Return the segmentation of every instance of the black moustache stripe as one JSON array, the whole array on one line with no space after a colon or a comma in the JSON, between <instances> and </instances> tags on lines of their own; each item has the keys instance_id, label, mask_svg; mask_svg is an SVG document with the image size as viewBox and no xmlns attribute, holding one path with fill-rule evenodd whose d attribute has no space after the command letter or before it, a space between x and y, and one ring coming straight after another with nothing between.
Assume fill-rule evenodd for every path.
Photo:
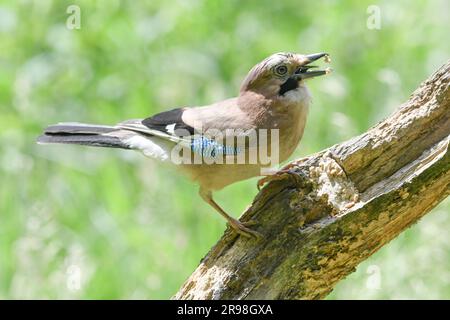
<instances>
[{"instance_id":1,"label":"black moustache stripe","mask_svg":"<svg viewBox=\"0 0 450 320\"><path fill-rule=\"evenodd\" d=\"M289 78L280 86L279 95L283 95L287 92L291 90L297 89L299 86L298 81L295 79L293 78Z\"/></svg>"}]
</instances>

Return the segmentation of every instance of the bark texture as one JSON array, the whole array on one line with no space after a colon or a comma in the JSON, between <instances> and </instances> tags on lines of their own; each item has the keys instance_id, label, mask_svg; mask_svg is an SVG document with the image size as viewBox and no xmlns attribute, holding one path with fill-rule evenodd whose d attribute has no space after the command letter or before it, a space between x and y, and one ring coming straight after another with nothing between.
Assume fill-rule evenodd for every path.
<instances>
[{"instance_id":1,"label":"bark texture","mask_svg":"<svg viewBox=\"0 0 450 320\"><path fill-rule=\"evenodd\" d=\"M450 130L450 60L423 83L395 113L369 130L364 134L303 159L291 163L291 174L281 174L266 185L256 197L251 206L241 217L241 221L255 220L258 224L253 228L264 235L263 240L241 238L228 230L208 254L173 299L316 299L325 297L339 280L355 270L356 266L427 213L450 194L450 157L449 152Z\"/></svg>"}]
</instances>

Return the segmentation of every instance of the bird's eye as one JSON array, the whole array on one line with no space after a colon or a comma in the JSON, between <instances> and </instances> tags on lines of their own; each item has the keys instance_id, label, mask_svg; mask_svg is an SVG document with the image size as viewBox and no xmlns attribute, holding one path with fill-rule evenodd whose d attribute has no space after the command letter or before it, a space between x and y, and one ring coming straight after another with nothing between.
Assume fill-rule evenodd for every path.
<instances>
[{"instance_id":1,"label":"bird's eye","mask_svg":"<svg viewBox=\"0 0 450 320\"><path fill-rule=\"evenodd\" d=\"M275 73L278 75L282 76L286 74L288 70L288 68L284 65L280 65L275 68Z\"/></svg>"}]
</instances>

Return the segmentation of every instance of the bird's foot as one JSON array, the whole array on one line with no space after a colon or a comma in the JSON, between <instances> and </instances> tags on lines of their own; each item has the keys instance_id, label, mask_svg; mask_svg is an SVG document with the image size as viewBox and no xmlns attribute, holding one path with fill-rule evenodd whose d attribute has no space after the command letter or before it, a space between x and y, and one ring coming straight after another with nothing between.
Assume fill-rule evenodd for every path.
<instances>
[{"instance_id":1,"label":"bird's foot","mask_svg":"<svg viewBox=\"0 0 450 320\"><path fill-rule=\"evenodd\" d=\"M240 222L240 221L236 219L232 219L228 221L229 225L234 229L234 231L241 235L249 238L253 237L257 239L261 239L263 238L262 234L249 228L249 227L253 226L257 224L257 222L250 220L251 221Z\"/></svg>"},{"instance_id":2,"label":"bird's foot","mask_svg":"<svg viewBox=\"0 0 450 320\"><path fill-rule=\"evenodd\" d=\"M266 184L271 181L280 180L284 174L295 174L295 172L291 170L291 169L297 165L296 163L290 163L278 171L272 174L266 176L262 178L257 181L257 185L258 191L260 191L262 187Z\"/></svg>"}]
</instances>

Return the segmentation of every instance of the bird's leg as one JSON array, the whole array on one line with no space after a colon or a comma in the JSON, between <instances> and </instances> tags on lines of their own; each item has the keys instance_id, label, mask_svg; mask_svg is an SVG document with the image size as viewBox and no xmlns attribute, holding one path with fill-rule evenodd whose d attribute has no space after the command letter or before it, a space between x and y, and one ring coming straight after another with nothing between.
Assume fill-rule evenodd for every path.
<instances>
[{"instance_id":1,"label":"bird's leg","mask_svg":"<svg viewBox=\"0 0 450 320\"><path fill-rule=\"evenodd\" d=\"M210 205L227 220L228 223L237 233L247 237L252 237L261 238L262 236L261 234L247 227L247 226L255 224L250 221L247 223L245 222L243 223L227 214L213 199L211 191L205 190L201 188L199 193L203 200Z\"/></svg>"},{"instance_id":2,"label":"bird's leg","mask_svg":"<svg viewBox=\"0 0 450 320\"><path fill-rule=\"evenodd\" d=\"M257 186L258 190L262 190L260 189L267 183L274 180L278 180L282 179L282 175L285 174L290 174L294 173L290 170L294 167L298 165L299 164L295 162L291 162L278 171L275 170L266 172L263 178L262 178L257 181Z\"/></svg>"}]
</instances>

